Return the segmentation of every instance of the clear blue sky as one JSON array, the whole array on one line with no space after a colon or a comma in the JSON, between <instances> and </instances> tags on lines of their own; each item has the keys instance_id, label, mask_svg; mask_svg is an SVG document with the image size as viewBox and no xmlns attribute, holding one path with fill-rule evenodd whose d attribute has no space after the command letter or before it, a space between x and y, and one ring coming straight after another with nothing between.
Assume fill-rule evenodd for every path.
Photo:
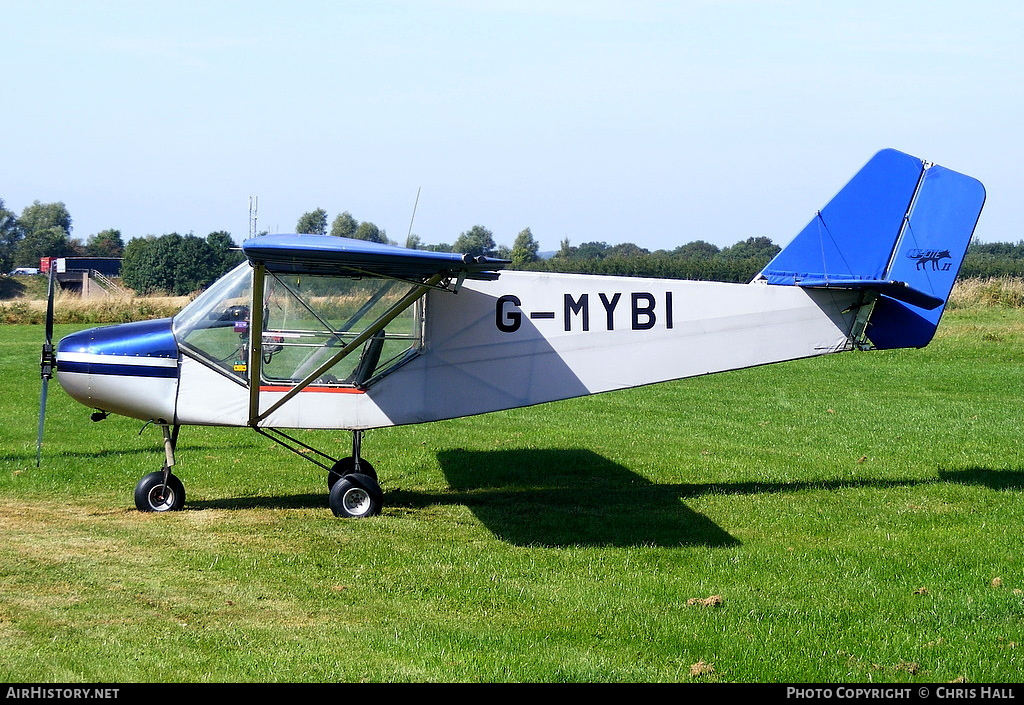
<instances>
[{"instance_id":1,"label":"clear blue sky","mask_svg":"<svg viewBox=\"0 0 1024 705\"><path fill-rule=\"evenodd\" d=\"M373 222L404 243L418 189L420 196L413 230L426 243L448 242L478 223L507 245L526 226L547 250L562 241L634 242L650 249L669 248L700 238L722 246L763 234L784 245L878 149L893 147L971 175L985 183L989 197L977 234L984 241L1023 239L1024 180L1018 167L1024 145L1024 3L988 1L582 0L427 0L183 2L0 0L2 86L0 196L15 214L34 201L66 203L78 239L114 227L125 237L227 230L239 241L249 234L249 196L259 196L258 229L291 232L302 213L318 208Z\"/></svg>"}]
</instances>

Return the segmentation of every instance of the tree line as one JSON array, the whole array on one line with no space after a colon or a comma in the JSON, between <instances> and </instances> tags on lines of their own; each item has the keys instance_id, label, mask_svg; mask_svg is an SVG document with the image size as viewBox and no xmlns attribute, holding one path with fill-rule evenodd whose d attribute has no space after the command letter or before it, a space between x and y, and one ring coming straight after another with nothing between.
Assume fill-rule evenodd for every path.
<instances>
[{"instance_id":1,"label":"tree line","mask_svg":"<svg viewBox=\"0 0 1024 705\"><path fill-rule=\"evenodd\" d=\"M972 243L969 247L960 270L959 278L986 279L1004 277L1024 277L1024 240L1016 243L1003 242L987 243Z\"/></svg>"},{"instance_id":2,"label":"tree line","mask_svg":"<svg viewBox=\"0 0 1024 705\"><path fill-rule=\"evenodd\" d=\"M566 238L560 244L560 249L548 257L541 256L539 244L528 226L516 235L511 246L497 244L492 231L481 225L476 225L459 234L452 243L426 244L415 234L410 234L403 246L415 249L462 253L474 256L488 256L511 260L511 268L524 270L710 280L736 282L749 281L781 249L767 237L752 237L724 249L700 239L669 250L650 251L632 243L609 244L604 242L585 242L575 246ZM347 211L337 216L328 228L329 215L321 208L302 214L296 225L296 233L327 234L393 244L398 244L388 239L385 231L370 223L358 221Z\"/></svg>"},{"instance_id":3,"label":"tree line","mask_svg":"<svg viewBox=\"0 0 1024 705\"><path fill-rule=\"evenodd\" d=\"M124 249L121 273L123 284L139 294L148 294L162 292L173 295L186 295L204 289L242 261L244 257L228 232L219 231L211 233L204 239L191 234L182 236L176 233L131 239Z\"/></svg>"},{"instance_id":4,"label":"tree line","mask_svg":"<svg viewBox=\"0 0 1024 705\"><path fill-rule=\"evenodd\" d=\"M542 256L538 242L528 226L518 233L510 246L497 244L492 231L478 224L459 234L452 243L428 244L412 233L403 244L389 240L385 231L369 221L359 221L346 210L328 223L327 212L319 208L303 214L296 224L296 232L332 235L407 246L416 249L463 253L509 259L512 268L524 270L737 282L750 281L781 249L768 237L753 237L723 248L699 239L674 248L651 251L632 243L583 242L577 246L563 238L557 251ZM122 257L122 283L141 294L161 292L182 296L204 288L244 259L229 233L220 230L203 237L173 233L157 236L133 237L126 245L119 230L109 229L88 237L84 243L71 237L72 219L64 203L32 203L19 217L7 209L0 198L0 271L6 272L15 267L37 267L41 258L79 256ZM960 278L1024 277L1024 242L971 243L960 272Z\"/></svg>"}]
</instances>

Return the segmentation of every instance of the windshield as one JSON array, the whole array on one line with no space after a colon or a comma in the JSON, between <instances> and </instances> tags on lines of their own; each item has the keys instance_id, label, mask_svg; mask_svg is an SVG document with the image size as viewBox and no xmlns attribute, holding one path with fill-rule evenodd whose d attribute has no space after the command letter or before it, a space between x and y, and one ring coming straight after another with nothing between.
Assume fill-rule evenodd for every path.
<instances>
[{"instance_id":1,"label":"windshield","mask_svg":"<svg viewBox=\"0 0 1024 705\"><path fill-rule=\"evenodd\" d=\"M310 375L364 331L409 291L408 286L387 278L267 273L264 282L261 384L293 386ZM252 270L246 262L213 285L175 318L175 333L182 345L207 363L243 382L249 381L250 310L252 291ZM363 387L400 364L419 350L422 330L418 304L406 309L383 330L370 337L363 346L347 355L314 381L316 385Z\"/></svg>"}]
</instances>

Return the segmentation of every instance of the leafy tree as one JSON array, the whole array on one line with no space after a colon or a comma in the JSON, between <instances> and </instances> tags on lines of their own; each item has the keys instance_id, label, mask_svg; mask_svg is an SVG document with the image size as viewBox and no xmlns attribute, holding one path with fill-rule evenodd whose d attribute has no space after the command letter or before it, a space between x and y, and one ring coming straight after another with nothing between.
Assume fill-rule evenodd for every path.
<instances>
[{"instance_id":1,"label":"leafy tree","mask_svg":"<svg viewBox=\"0 0 1024 705\"><path fill-rule=\"evenodd\" d=\"M517 236L513 244L510 254L510 258L514 267L522 267L536 261L538 257L539 243L535 240L529 227L522 229Z\"/></svg>"},{"instance_id":2,"label":"leafy tree","mask_svg":"<svg viewBox=\"0 0 1024 705\"><path fill-rule=\"evenodd\" d=\"M333 221L330 233L333 236L352 238L356 237L356 233L359 223L349 212L345 211L337 216Z\"/></svg>"},{"instance_id":3,"label":"leafy tree","mask_svg":"<svg viewBox=\"0 0 1024 705\"><path fill-rule=\"evenodd\" d=\"M770 238L762 236L749 238L730 247L725 248L718 254L724 258L735 259L755 257L769 260L777 254L781 248L772 242Z\"/></svg>"},{"instance_id":4,"label":"leafy tree","mask_svg":"<svg viewBox=\"0 0 1024 705\"><path fill-rule=\"evenodd\" d=\"M174 271L172 290L176 295L184 295L203 289L219 276L219 254L208 241L194 235L190 234L181 238L176 244L176 250L173 255Z\"/></svg>"},{"instance_id":5,"label":"leafy tree","mask_svg":"<svg viewBox=\"0 0 1024 705\"><path fill-rule=\"evenodd\" d=\"M19 221L22 228L26 234L56 228L60 228L69 237L72 230L72 222L71 217L64 203L58 202L44 204L36 200L32 205L24 208Z\"/></svg>"},{"instance_id":6,"label":"leafy tree","mask_svg":"<svg viewBox=\"0 0 1024 705\"><path fill-rule=\"evenodd\" d=\"M24 267L38 267L42 257L68 257L76 254L75 247L65 230L60 227L46 227L25 233L21 240L17 243L14 260L15 266Z\"/></svg>"},{"instance_id":7,"label":"leafy tree","mask_svg":"<svg viewBox=\"0 0 1024 705\"><path fill-rule=\"evenodd\" d=\"M571 245L569 238L567 237L560 241L560 248L553 257L553 259L560 260L565 260L572 259L575 253L577 248Z\"/></svg>"},{"instance_id":8,"label":"leafy tree","mask_svg":"<svg viewBox=\"0 0 1024 705\"><path fill-rule=\"evenodd\" d=\"M115 229L108 229L94 235L89 236L84 251L87 256L100 257L122 257L124 250L124 244L120 230Z\"/></svg>"},{"instance_id":9,"label":"leafy tree","mask_svg":"<svg viewBox=\"0 0 1024 705\"><path fill-rule=\"evenodd\" d=\"M241 254L234 250L234 242L227 232L214 232L204 239L191 234L184 236L174 233L158 237L134 238L126 245L122 267L122 279L125 285L142 294L164 292L175 295L186 295L206 287L243 259Z\"/></svg>"},{"instance_id":10,"label":"leafy tree","mask_svg":"<svg viewBox=\"0 0 1024 705\"><path fill-rule=\"evenodd\" d=\"M436 244L420 245L419 249L422 249L426 251L441 252L453 252L454 250L452 245L447 243L440 243Z\"/></svg>"},{"instance_id":11,"label":"leafy tree","mask_svg":"<svg viewBox=\"0 0 1024 705\"><path fill-rule=\"evenodd\" d=\"M219 272L218 277L232 269L246 258L227 231L217 231L209 234L206 239L214 254L214 269Z\"/></svg>"},{"instance_id":12,"label":"leafy tree","mask_svg":"<svg viewBox=\"0 0 1024 705\"><path fill-rule=\"evenodd\" d=\"M696 240L680 246L674 249L672 254L678 257L691 258L709 259L719 254L722 249L717 246L702 240Z\"/></svg>"},{"instance_id":13,"label":"leafy tree","mask_svg":"<svg viewBox=\"0 0 1024 705\"><path fill-rule=\"evenodd\" d=\"M38 200L24 209L18 221L24 236L18 241L14 254L15 266L39 266L39 260L43 257L62 257L71 256L76 253L75 246L70 237L71 227L71 217L65 205L60 202L42 204Z\"/></svg>"},{"instance_id":14,"label":"leafy tree","mask_svg":"<svg viewBox=\"0 0 1024 705\"><path fill-rule=\"evenodd\" d=\"M354 238L378 243L388 243L386 232L380 229L374 224L365 220L359 224L353 236Z\"/></svg>"},{"instance_id":15,"label":"leafy tree","mask_svg":"<svg viewBox=\"0 0 1024 705\"><path fill-rule=\"evenodd\" d=\"M148 294L162 289L161 284L165 283L155 265L155 253L154 244L157 238L151 235L144 238L140 237L132 238L125 246L122 265L122 283L140 294Z\"/></svg>"},{"instance_id":16,"label":"leafy tree","mask_svg":"<svg viewBox=\"0 0 1024 705\"><path fill-rule=\"evenodd\" d=\"M468 231L461 233L452 246L452 251L473 256L486 256L491 254L495 248L495 244L492 232L483 226L475 225Z\"/></svg>"},{"instance_id":17,"label":"leafy tree","mask_svg":"<svg viewBox=\"0 0 1024 705\"><path fill-rule=\"evenodd\" d=\"M155 290L165 292L169 294L178 294L176 286L176 278L178 274L178 253L183 237L177 233L170 233L155 239L152 245L152 255L153 276L156 284Z\"/></svg>"},{"instance_id":18,"label":"leafy tree","mask_svg":"<svg viewBox=\"0 0 1024 705\"><path fill-rule=\"evenodd\" d=\"M640 247L636 244L627 242L608 247L605 253L605 257L635 257L649 254L648 250Z\"/></svg>"},{"instance_id":19,"label":"leafy tree","mask_svg":"<svg viewBox=\"0 0 1024 705\"><path fill-rule=\"evenodd\" d=\"M589 259L601 259L606 255L608 248L607 242L586 242L577 247L573 253L571 258L584 260Z\"/></svg>"},{"instance_id":20,"label":"leafy tree","mask_svg":"<svg viewBox=\"0 0 1024 705\"><path fill-rule=\"evenodd\" d=\"M296 232L302 234L318 234L322 235L327 233L327 212L319 208L313 211L305 213L300 217L296 226Z\"/></svg>"},{"instance_id":21,"label":"leafy tree","mask_svg":"<svg viewBox=\"0 0 1024 705\"><path fill-rule=\"evenodd\" d=\"M17 245L23 234L21 227L14 213L5 208L3 200L0 198L0 272L7 272L12 269Z\"/></svg>"}]
</instances>

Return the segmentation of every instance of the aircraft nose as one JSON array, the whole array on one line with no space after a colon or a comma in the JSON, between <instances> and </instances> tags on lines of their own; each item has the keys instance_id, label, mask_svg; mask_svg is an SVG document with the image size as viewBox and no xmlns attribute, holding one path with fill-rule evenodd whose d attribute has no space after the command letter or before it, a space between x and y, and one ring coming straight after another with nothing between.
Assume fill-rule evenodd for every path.
<instances>
[{"instance_id":1,"label":"aircraft nose","mask_svg":"<svg viewBox=\"0 0 1024 705\"><path fill-rule=\"evenodd\" d=\"M179 352L171 327L171 319L158 319L90 329L66 336L57 345L57 380L69 395L89 407L146 420L163 420L169 422L173 419L177 385Z\"/></svg>"}]
</instances>

